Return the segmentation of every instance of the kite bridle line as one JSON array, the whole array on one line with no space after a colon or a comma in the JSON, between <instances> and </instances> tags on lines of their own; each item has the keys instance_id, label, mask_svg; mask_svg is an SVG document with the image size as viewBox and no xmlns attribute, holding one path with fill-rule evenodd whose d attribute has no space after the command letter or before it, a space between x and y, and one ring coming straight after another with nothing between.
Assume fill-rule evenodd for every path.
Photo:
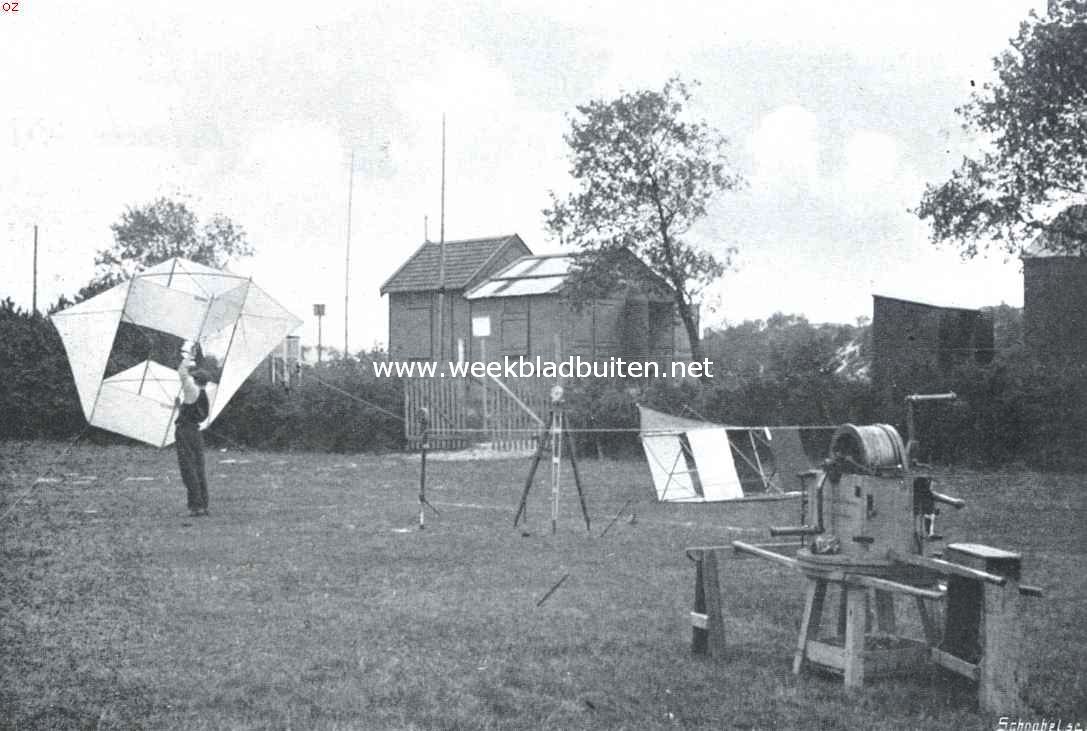
<instances>
[{"instance_id":1,"label":"kite bridle line","mask_svg":"<svg viewBox=\"0 0 1087 731\"><path fill-rule=\"evenodd\" d=\"M19 494L16 498L0 516L0 523L11 515L17 505L34 491L38 484L43 484L42 481L67 454L92 426L88 422L79 433L72 439L69 442L61 452L30 484L23 492Z\"/></svg>"},{"instance_id":2,"label":"kite bridle line","mask_svg":"<svg viewBox=\"0 0 1087 731\"><path fill-rule=\"evenodd\" d=\"M379 405L369 401L325 381L315 375L309 375L308 377L332 390L337 392L391 417L402 423L407 423L404 417L391 411Z\"/></svg>"}]
</instances>

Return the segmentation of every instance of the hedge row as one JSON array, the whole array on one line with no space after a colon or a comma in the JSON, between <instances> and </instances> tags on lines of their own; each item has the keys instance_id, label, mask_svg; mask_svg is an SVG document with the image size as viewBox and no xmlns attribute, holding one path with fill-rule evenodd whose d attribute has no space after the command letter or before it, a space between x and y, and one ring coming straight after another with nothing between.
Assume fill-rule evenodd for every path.
<instances>
[{"instance_id":1,"label":"hedge row","mask_svg":"<svg viewBox=\"0 0 1087 731\"><path fill-rule=\"evenodd\" d=\"M1087 366L1076 363L1057 368L1038 363L1018 349L1002 351L991 364L963 366L949 374L933 375L924 390L933 392L953 390L960 396L956 402L925 405L918 410L917 419L923 449L921 457L944 463L1006 464L1020 461L1045 469L1087 470ZM644 385L598 379L569 385L567 403L570 424L598 429L634 429L638 427L637 402L674 413L730 424L823 424L891 422L905 435L905 403L877 404L869 383L821 367L799 368L794 365L790 369L773 368L705 382L664 380ZM346 452L393 450L405 448L402 420L402 384L395 379L374 379L368 363L335 361L303 372L301 381L288 390L257 373L240 390L207 434L212 443L265 449ZM9 300L0 304L0 439L69 438L81 433L85 425L62 344L48 319L18 310ZM617 456L636 454L640 448L633 432L581 434L579 448L590 455ZM121 438L92 429L89 438L95 441L117 441Z\"/></svg>"}]
</instances>

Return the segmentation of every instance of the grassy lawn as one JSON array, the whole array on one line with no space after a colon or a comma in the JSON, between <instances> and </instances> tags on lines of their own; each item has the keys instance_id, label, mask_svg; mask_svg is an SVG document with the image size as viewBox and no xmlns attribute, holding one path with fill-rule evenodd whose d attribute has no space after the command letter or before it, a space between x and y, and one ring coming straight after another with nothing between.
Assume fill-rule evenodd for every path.
<instances>
[{"instance_id":1,"label":"grassy lawn","mask_svg":"<svg viewBox=\"0 0 1087 731\"><path fill-rule=\"evenodd\" d=\"M721 661L694 657L689 650L694 567L683 554L685 546L724 542L731 536L763 540L766 525L796 523L797 502L693 506L655 504L644 462L584 461L582 469L594 531L587 535L567 468L557 535L550 534L547 465L541 468L528 508L528 535L511 523L529 460L428 462L429 496L440 514L428 513L426 531L416 529L418 457L216 452L209 454L212 516L190 520L172 450L77 446L0 525L0 726L7 728L345 729L514 728L995 728L996 718L977 713L971 686L936 668L872 682L850 695L833 676L790 674L802 603L802 578L762 560L726 560L721 572L730 655ZM967 509L941 515L941 534L1024 552L1025 582L1045 586L1046 598L1033 600L1025 616L1027 697L1035 716L1087 722L1087 595L1086 484L1083 476L955 470L939 472L939 489L968 500ZM0 512L42 472L64 445L0 443ZM564 583L540 606L545 593L567 574ZM600 531L633 499L603 537Z\"/></svg>"}]
</instances>

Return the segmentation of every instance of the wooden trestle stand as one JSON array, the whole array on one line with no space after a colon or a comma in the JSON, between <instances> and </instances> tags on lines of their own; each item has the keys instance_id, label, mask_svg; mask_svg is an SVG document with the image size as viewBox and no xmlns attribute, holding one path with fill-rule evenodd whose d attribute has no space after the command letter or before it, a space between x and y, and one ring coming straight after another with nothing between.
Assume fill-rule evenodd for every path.
<instances>
[{"instance_id":1,"label":"wooden trestle stand","mask_svg":"<svg viewBox=\"0 0 1087 731\"><path fill-rule=\"evenodd\" d=\"M1006 713L1021 707L1022 655L1021 596L1041 596L1041 589L1020 585L1021 555L976 543L947 544L943 559L922 554L927 543L940 537L932 535L936 501L962 508L962 501L931 491L932 478L910 473L899 434L887 424L861 428L846 424L836 432L822 478L811 485L803 526L771 529L771 536L800 536L802 543L753 544L734 540L730 545L689 548L686 553L696 564L695 606L692 615L692 652L721 656L726 655L717 554L723 550L760 557L799 571L805 579L805 604L793 664L794 674L813 666L841 673L846 687L860 688L868 677L907 670L928 660L977 682L979 707L984 711ZM913 599L924 637L904 637L896 620L895 597ZM825 629L822 619L832 589L838 601L837 627ZM943 607L942 628L936 620L938 605Z\"/></svg>"}]
</instances>

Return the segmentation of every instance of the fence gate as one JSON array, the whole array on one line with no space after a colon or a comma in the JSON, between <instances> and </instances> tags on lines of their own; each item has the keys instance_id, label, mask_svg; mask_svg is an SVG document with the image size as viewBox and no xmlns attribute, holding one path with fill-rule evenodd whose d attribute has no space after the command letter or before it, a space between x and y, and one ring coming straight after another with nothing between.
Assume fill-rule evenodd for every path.
<instances>
[{"instance_id":1,"label":"fence gate","mask_svg":"<svg viewBox=\"0 0 1087 731\"><path fill-rule=\"evenodd\" d=\"M548 391L552 383L541 379L527 378L501 382L491 379L484 381L468 377L448 376L444 378L409 378L404 380L404 404L405 436L410 449L420 448L422 440L422 431L418 416L420 408L427 408L430 415L429 447L435 449L462 449L474 446L486 446L499 451L531 450L536 446L538 434L544 427L549 411Z\"/></svg>"}]
</instances>

